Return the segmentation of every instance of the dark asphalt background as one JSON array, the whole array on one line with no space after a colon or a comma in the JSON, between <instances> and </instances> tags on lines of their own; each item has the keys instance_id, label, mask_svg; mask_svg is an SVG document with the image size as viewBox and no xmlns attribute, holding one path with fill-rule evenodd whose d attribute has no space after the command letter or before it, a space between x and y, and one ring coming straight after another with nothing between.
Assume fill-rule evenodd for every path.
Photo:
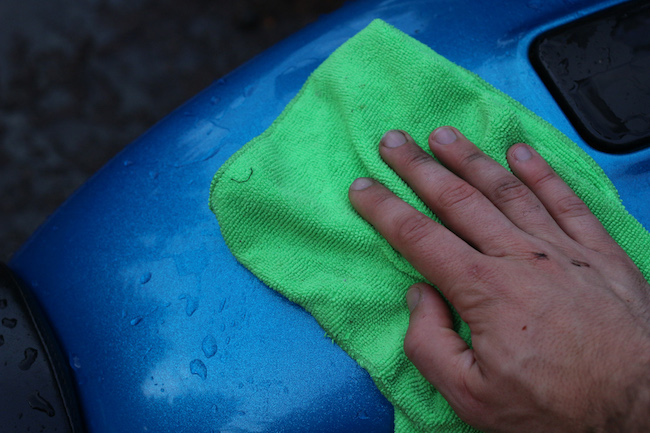
<instances>
[{"instance_id":1,"label":"dark asphalt background","mask_svg":"<svg viewBox=\"0 0 650 433\"><path fill-rule=\"evenodd\" d=\"M7 261L11 255L62 201L122 148L183 102L242 63L326 13L341 7L343 0L323 0L316 2L293 0L28 0L10 1L0 1L0 260Z\"/></svg>"}]
</instances>

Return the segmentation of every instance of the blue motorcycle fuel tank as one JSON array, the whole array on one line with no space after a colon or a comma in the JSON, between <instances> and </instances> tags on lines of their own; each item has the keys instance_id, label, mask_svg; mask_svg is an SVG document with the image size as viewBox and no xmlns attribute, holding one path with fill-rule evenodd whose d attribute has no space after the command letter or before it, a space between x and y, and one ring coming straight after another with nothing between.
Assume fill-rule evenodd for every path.
<instances>
[{"instance_id":1,"label":"blue motorcycle fuel tank","mask_svg":"<svg viewBox=\"0 0 650 433\"><path fill-rule=\"evenodd\" d=\"M112 160L62 205L16 254L8 265L36 297L58 340L74 378L87 430L94 433L125 432L393 432L393 409L376 388L368 374L331 341L310 315L264 285L233 258L223 241L217 221L208 206L209 187L214 173L232 154L271 125L311 73L332 51L378 17L427 45L450 60L474 72L554 125L594 158L617 187L625 206L647 229L650 225L650 148L617 155L594 149L584 140L564 110L545 85L529 59L531 44L545 32L621 2L614 0L505 0L501 1L439 0L388 1L358 0L321 19L222 78L169 115Z\"/></svg>"}]
</instances>

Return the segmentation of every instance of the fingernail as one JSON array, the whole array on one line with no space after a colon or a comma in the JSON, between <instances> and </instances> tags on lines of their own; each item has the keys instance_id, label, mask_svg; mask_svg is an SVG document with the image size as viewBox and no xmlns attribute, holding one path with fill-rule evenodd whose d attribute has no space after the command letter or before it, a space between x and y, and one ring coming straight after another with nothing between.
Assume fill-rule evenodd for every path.
<instances>
[{"instance_id":1,"label":"fingernail","mask_svg":"<svg viewBox=\"0 0 650 433\"><path fill-rule=\"evenodd\" d=\"M517 161L525 161L529 160L532 156L532 154L528 148L527 146L523 145L518 147L514 150L513 155Z\"/></svg>"},{"instance_id":2,"label":"fingernail","mask_svg":"<svg viewBox=\"0 0 650 433\"><path fill-rule=\"evenodd\" d=\"M433 139L439 144L443 145L447 145L452 143L457 140L458 137L452 129L447 127L440 127L434 132Z\"/></svg>"},{"instance_id":3,"label":"fingernail","mask_svg":"<svg viewBox=\"0 0 650 433\"><path fill-rule=\"evenodd\" d=\"M357 178L351 185L350 189L357 191L365 189L372 185L372 180L368 178Z\"/></svg>"},{"instance_id":4,"label":"fingernail","mask_svg":"<svg viewBox=\"0 0 650 433\"><path fill-rule=\"evenodd\" d=\"M406 137L400 131L394 130L390 130L382 137L381 142L384 146L391 148L395 148L400 146L406 142Z\"/></svg>"},{"instance_id":5,"label":"fingernail","mask_svg":"<svg viewBox=\"0 0 650 433\"><path fill-rule=\"evenodd\" d=\"M411 313L420 301L421 297L421 292L420 288L416 287L411 287L408 291L406 295L406 299L409 310Z\"/></svg>"}]
</instances>

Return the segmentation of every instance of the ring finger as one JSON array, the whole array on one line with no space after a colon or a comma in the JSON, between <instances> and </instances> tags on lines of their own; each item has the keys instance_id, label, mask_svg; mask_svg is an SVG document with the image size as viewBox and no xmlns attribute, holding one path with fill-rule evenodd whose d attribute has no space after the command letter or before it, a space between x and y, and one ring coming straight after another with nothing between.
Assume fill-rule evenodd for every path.
<instances>
[{"instance_id":1,"label":"ring finger","mask_svg":"<svg viewBox=\"0 0 650 433\"><path fill-rule=\"evenodd\" d=\"M399 131L390 131L381 139L380 152L384 160L404 179L431 210L455 233L483 253L495 256L509 255L512 245L521 242L523 233L476 188L447 169L436 161L416 144L409 135Z\"/></svg>"}]
</instances>

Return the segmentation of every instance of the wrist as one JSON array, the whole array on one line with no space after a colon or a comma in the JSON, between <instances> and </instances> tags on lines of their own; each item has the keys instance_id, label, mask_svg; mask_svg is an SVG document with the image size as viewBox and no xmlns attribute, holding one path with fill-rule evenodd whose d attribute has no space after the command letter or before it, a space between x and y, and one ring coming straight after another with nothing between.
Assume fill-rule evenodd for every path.
<instances>
[{"instance_id":1,"label":"wrist","mask_svg":"<svg viewBox=\"0 0 650 433\"><path fill-rule=\"evenodd\" d=\"M619 384L619 388L618 396L613 400L611 405L607 410L603 412L606 416L602 423L602 428L595 431L611 433L635 433L650 432L650 360L639 365L638 373L628 376L628 380ZM620 367L630 369L629 365Z\"/></svg>"}]
</instances>

